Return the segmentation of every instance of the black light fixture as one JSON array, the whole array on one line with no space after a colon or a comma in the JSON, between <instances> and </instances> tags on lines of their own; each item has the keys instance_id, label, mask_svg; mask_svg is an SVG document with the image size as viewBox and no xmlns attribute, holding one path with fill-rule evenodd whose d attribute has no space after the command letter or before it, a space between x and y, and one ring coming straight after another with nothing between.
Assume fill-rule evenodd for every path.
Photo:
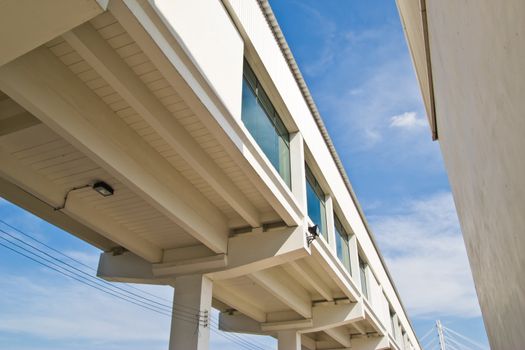
<instances>
[{"instance_id":1,"label":"black light fixture","mask_svg":"<svg viewBox=\"0 0 525 350\"><path fill-rule=\"evenodd\" d=\"M96 181L92 186L93 189L100 194L105 197L106 197L110 196L114 194L114 190L110 185L103 181Z\"/></svg>"},{"instance_id":2,"label":"black light fixture","mask_svg":"<svg viewBox=\"0 0 525 350\"><path fill-rule=\"evenodd\" d=\"M318 225L308 226L308 232L311 234L306 237L308 246L318 237L320 232L319 231Z\"/></svg>"}]
</instances>

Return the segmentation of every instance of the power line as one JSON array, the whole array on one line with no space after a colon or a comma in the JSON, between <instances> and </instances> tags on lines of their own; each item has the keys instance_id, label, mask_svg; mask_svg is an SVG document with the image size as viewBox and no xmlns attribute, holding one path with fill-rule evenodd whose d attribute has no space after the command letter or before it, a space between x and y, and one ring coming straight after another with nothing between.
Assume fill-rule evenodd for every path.
<instances>
[{"instance_id":1,"label":"power line","mask_svg":"<svg viewBox=\"0 0 525 350\"><path fill-rule=\"evenodd\" d=\"M434 332L434 325L428 332L419 339L420 343Z\"/></svg>"},{"instance_id":2,"label":"power line","mask_svg":"<svg viewBox=\"0 0 525 350\"><path fill-rule=\"evenodd\" d=\"M96 277L65 262L20 239L1 229L0 232L5 234L14 239L61 264L62 264L68 267L66 268L44 258L33 252L30 253L37 256L42 259L69 272L74 274L80 278L87 280L101 287L106 287L114 292L136 301L147 305L150 307L156 308L170 312L172 311L171 307L141 296L135 293L126 290L118 286L112 284L100 278ZM176 310L188 317L196 317L202 318L202 315L189 312L181 310ZM0 236L0 237L21 249L26 249L19 245L8 240ZM126 295L121 292L129 294L130 295ZM75 270L73 272L69 269ZM174 308L178 309L175 305Z\"/></svg>"},{"instance_id":3,"label":"power line","mask_svg":"<svg viewBox=\"0 0 525 350\"><path fill-rule=\"evenodd\" d=\"M450 345L449 342L451 342L455 347L459 347L459 350L470 350L471 348L462 344L458 342L450 336L446 338L447 344Z\"/></svg>"},{"instance_id":4,"label":"power line","mask_svg":"<svg viewBox=\"0 0 525 350\"><path fill-rule=\"evenodd\" d=\"M0 246L2 246L43 266L81 283L89 286L112 296L131 303L135 305L168 317L172 317L181 321L189 323L197 327L203 325L195 319L188 319L175 314L170 315L170 314L148 307L125 298L111 292L106 289L97 286L78 278L73 275L68 274L56 268L34 258L24 253L6 245L0 242ZM210 327L210 331L222 336L245 349L250 350L265 350L258 347L251 346L251 344L247 341L241 342L227 333L218 332L214 328ZM0 238L18 247L19 246L9 241L3 237Z\"/></svg>"},{"instance_id":5,"label":"power line","mask_svg":"<svg viewBox=\"0 0 525 350\"><path fill-rule=\"evenodd\" d=\"M93 277L84 271L77 268L20 239L1 229L1 232L46 256L58 262L58 264L2 236L0 238L23 251L21 251L6 245L0 242L0 245L43 266L81 283L89 286L109 295L165 316L172 317L179 320L193 324L197 327L206 325L201 322L200 314L181 315L180 311L172 310L172 315L166 310L159 307L160 305L167 306L153 301L114 285L97 277ZM245 349L252 350L264 350L264 344L262 348L236 334L220 332L216 321L210 317L210 324L205 326L210 326L210 331L223 337L229 340ZM38 240L0 219L0 222L27 237L51 250L76 262L92 270L92 268L70 257L56 249ZM141 300L111 289L109 287L118 289L148 301L158 304L159 306L151 305ZM110 287L98 283L98 279ZM86 275L92 279L89 279L82 275ZM212 325L218 327L213 329ZM27 254L35 256L35 258ZM66 268L60 264L67 266ZM75 271L82 273L81 275ZM90 280L95 278L95 281ZM191 308L197 310L199 309Z\"/></svg>"},{"instance_id":6,"label":"power line","mask_svg":"<svg viewBox=\"0 0 525 350\"><path fill-rule=\"evenodd\" d=\"M20 234L43 246L60 255L88 269L92 271L97 272L97 270L91 266L88 265L54 248L24 232L23 231L1 219L0 218L0 223L1 223L15 231ZM122 283L129 288L139 291L145 294L171 303L173 301L148 292L136 287L126 283Z\"/></svg>"},{"instance_id":7,"label":"power line","mask_svg":"<svg viewBox=\"0 0 525 350\"><path fill-rule=\"evenodd\" d=\"M238 335L233 333L233 331L233 330L228 323L223 320L222 320L221 324L221 328L225 330L227 332L232 332L232 333L228 333L234 336L241 337ZM252 341L253 345L255 345L257 349L259 349L263 350L266 346L266 345L259 343L255 341ZM219 327L218 320L217 320L212 317L211 321L213 325L217 327L217 330ZM262 347L262 348L260 347L261 345Z\"/></svg>"},{"instance_id":8,"label":"power line","mask_svg":"<svg viewBox=\"0 0 525 350\"><path fill-rule=\"evenodd\" d=\"M456 336L461 338L462 339L479 348L480 349L486 350L487 348L487 347L455 331L447 327L443 327L443 328Z\"/></svg>"},{"instance_id":9,"label":"power line","mask_svg":"<svg viewBox=\"0 0 525 350\"><path fill-rule=\"evenodd\" d=\"M424 349L429 348L432 344L437 345L435 344L439 345L439 342L437 336L436 338L432 338L429 342L427 342L425 346L423 346Z\"/></svg>"},{"instance_id":10,"label":"power line","mask_svg":"<svg viewBox=\"0 0 525 350\"><path fill-rule=\"evenodd\" d=\"M152 300L128 291L122 288L108 282L96 276L93 276L79 269L70 265L65 262L50 255L42 251L30 244L20 239L15 237L8 233L0 229L3 232L13 238L51 257L55 260L59 260L59 261L80 272L86 274L90 277L95 278L115 288L125 291L125 292L147 300L152 303L160 305L167 308L171 311L173 305L162 304ZM69 256L37 239L17 228L11 225L0 219L0 222L19 233L45 247L95 272L95 269ZM174 306L190 310L193 316L193 312L200 312L200 310L198 309L183 305L180 305L174 302L173 301ZM153 295L155 294L148 293L138 288L134 288L127 284L123 284L125 285L146 294L149 294L153 296L167 301L172 302L172 301Z\"/></svg>"}]
</instances>

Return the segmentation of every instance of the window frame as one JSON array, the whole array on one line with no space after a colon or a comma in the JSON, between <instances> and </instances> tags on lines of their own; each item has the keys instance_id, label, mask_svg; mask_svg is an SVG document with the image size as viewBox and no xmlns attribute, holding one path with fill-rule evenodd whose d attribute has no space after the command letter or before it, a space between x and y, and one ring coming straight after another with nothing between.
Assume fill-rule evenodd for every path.
<instances>
[{"instance_id":1,"label":"window frame","mask_svg":"<svg viewBox=\"0 0 525 350\"><path fill-rule=\"evenodd\" d=\"M265 151L259 142L258 138L248 126L246 119L245 114L241 112L241 119L248 131L269 161L285 183L291 190L291 161L290 132L286 127L281 117L277 111L268 95L265 91L251 66L245 58L243 64L243 96L244 94L244 80L254 96L258 105L259 105L273 128L273 130L278 138L283 141L287 151L286 159L281 158L281 151L279 148L277 151L279 159L279 166L277 166L271 161L270 157ZM285 168L281 168L281 162L286 161ZM244 106L244 96L241 102Z\"/></svg>"},{"instance_id":2,"label":"window frame","mask_svg":"<svg viewBox=\"0 0 525 350\"><path fill-rule=\"evenodd\" d=\"M317 198L319 200L321 213L321 222L319 223L314 222L310 216L307 212L309 218L314 224L318 225L321 234L326 241L329 242L328 234L328 228L327 226L328 222L326 206L326 195L315 175L309 166L307 162L305 162L305 174L307 197L306 195L307 207L308 212L308 187L310 187Z\"/></svg>"},{"instance_id":3,"label":"window frame","mask_svg":"<svg viewBox=\"0 0 525 350\"><path fill-rule=\"evenodd\" d=\"M334 226L336 245L336 254L341 262L345 267L345 268L352 277L352 264L351 260L350 239L351 235L347 231L338 216L334 210L333 216L334 218ZM348 267L346 265L343 258L338 256L338 247L339 241L345 242L342 248L346 247L347 258L348 262Z\"/></svg>"}]
</instances>

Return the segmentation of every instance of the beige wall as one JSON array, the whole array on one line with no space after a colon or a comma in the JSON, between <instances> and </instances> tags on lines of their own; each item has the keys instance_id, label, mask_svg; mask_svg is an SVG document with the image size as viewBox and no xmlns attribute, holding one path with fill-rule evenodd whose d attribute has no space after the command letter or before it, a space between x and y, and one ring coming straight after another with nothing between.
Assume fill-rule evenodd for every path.
<instances>
[{"instance_id":1,"label":"beige wall","mask_svg":"<svg viewBox=\"0 0 525 350\"><path fill-rule=\"evenodd\" d=\"M523 349L525 342L525 19L525 0L496 1L492 0L474 1L441 0L427 2L429 36L439 140L452 188L490 342L493 349Z\"/></svg>"}]
</instances>

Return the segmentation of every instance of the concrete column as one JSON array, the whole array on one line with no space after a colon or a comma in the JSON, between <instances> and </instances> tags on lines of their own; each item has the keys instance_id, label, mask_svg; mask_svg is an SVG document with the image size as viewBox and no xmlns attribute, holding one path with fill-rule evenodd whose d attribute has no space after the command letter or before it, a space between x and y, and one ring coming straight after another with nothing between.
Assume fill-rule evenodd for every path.
<instances>
[{"instance_id":1,"label":"concrete column","mask_svg":"<svg viewBox=\"0 0 525 350\"><path fill-rule=\"evenodd\" d=\"M169 346L169 350L208 350L209 344L210 323L208 318L208 325L203 325L203 321L199 322L196 316L194 323L190 320L192 316L187 314L193 312L197 315L199 309L201 314L207 313L208 317L211 318L212 285L212 281L206 277L199 275L180 276L176 279L174 287L174 305Z\"/></svg>"},{"instance_id":2,"label":"concrete column","mask_svg":"<svg viewBox=\"0 0 525 350\"><path fill-rule=\"evenodd\" d=\"M302 135L298 132L290 135L290 153L291 189L293 194L304 214L307 215L306 186L305 162L304 143Z\"/></svg>"},{"instance_id":3,"label":"concrete column","mask_svg":"<svg viewBox=\"0 0 525 350\"><path fill-rule=\"evenodd\" d=\"M289 330L285 331L278 331L278 350L301 350L301 335L294 330Z\"/></svg>"},{"instance_id":4,"label":"concrete column","mask_svg":"<svg viewBox=\"0 0 525 350\"><path fill-rule=\"evenodd\" d=\"M359 290L361 290L360 270L359 267L359 257L358 252L357 239L355 234L352 234L349 238L350 261L351 263L351 272L352 278Z\"/></svg>"},{"instance_id":5,"label":"concrete column","mask_svg":"<svg viewBox=\"0 0 525 350\"><path fill-rule=\"evenodd\" d=\"M326 219L328 243L330 247L336 256L335 226L334 218L333 201L331 195L325 195L325 203Z\"/></svg>"}]
</instances>

